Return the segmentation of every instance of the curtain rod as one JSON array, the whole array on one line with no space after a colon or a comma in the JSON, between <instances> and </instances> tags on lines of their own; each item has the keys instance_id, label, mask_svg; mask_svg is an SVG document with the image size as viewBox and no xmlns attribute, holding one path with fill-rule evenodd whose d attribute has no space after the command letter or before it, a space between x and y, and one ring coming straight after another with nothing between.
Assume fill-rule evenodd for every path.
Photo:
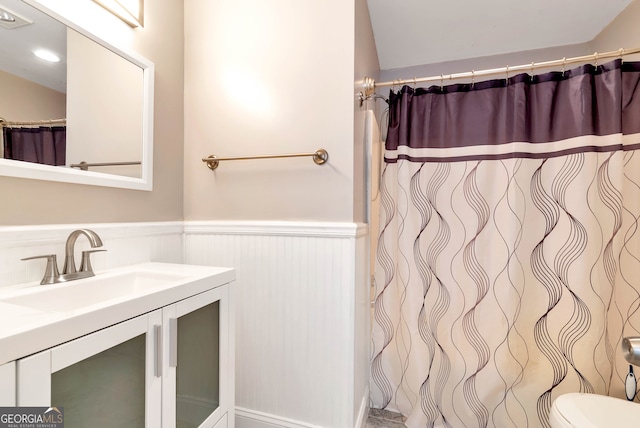
<instances>
[{"instance_id":1,"label":"curtain rod","mask_svg":"<svg viewBox=\"0 0 640 428\"><path fill-rule=\"evenodd\" d=\"M60 119L52 119L36 121L8 121L0 117L0 127L15 126L32 126L39 125L41 126L59 124L66 124L66 118Z\"/></svg>"},{"instance_id":2,"label":"curtain rod","mask_svg":"<svg viewBox=\"0 0 640 428\"><path fill-rule=\"evenodd\" d=\"M612 51L601 53L596 52L590 55L562 59L542 62L533 62L528 64L491 69L435 76L421 78L403 79L384 82L375 82L374 78L365 77L364 82L364 97L372 96L376 87L391 86L395 86L428 82L440 82L443 84L445 80L468 78L474 79L475 77L499 74L508 74L512 72L527 71L532 71L532 69L562 66L572 63L595 61L596 65L600 59L616 57L622 58L625 55L640 53L640 48L626 49L620 49L616 51Z\"/></svg>"}]
</instances>

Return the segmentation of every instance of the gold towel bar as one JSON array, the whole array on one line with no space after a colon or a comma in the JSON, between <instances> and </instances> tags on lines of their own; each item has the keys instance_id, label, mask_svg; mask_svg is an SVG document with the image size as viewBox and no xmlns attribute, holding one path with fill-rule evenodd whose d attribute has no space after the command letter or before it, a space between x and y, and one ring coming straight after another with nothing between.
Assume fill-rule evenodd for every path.
<instances>
[{"instance_id":1,"label":"gold towel bar","mask_svg":"<svg viewBox=\"0 0 640 428\"><path fill-rule=\"evenodd\" d=\"M327 151L323 149L319 149L312 153L300 153L294 154L272 155L247 156L243 157L230 157L220 158L214 155L211 155L205 158L202 158L202 161L207 163L207 165L211 170L215 170L218 166L220 161L237 160L264 159L299 157L313 157L313 160L316 164L321 165L327 162L329 156Z\"/></svg>"},{"instance_id":2,"label":"gold towel bar","mask_svg":"<svg viewBox=\"0 0 640 428\"><path fill-rule=\"evenodd\" d=\"M125 162L121 162L99 163L88 163L84 161L79 162L81 163L75 164L71 164L70 167L74 168L78 168L87 172L89 167L113 166L139 165L141 165L141 161Z\"/></svg>"}]
</instances>

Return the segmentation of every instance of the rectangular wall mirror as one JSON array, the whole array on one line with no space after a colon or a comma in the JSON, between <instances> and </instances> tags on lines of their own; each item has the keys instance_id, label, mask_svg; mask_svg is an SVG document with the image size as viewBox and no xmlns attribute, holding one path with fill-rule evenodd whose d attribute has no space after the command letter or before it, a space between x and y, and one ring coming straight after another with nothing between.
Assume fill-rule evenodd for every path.
<instances>
[{"instance_id":1,"label":"rectangular wall mirror","mask_svg":"<svg viewBox=\"0 0 640 428\"><path fill-rule=\"evenodd\" d=\"M143 190L152 190L153 150L153 101L154 65L139 55L111 45L85 29L43 7L36 0L0 0L0 89L0 117L3 122L0 156L0 175L23 178ZM44 154L33 140L40 131L46 132L45 140L55 139L55 154L47 144ZM33 55L36 48L46 49L60 57L60 62L47 62Z\"/></svg>"}]
</instances>

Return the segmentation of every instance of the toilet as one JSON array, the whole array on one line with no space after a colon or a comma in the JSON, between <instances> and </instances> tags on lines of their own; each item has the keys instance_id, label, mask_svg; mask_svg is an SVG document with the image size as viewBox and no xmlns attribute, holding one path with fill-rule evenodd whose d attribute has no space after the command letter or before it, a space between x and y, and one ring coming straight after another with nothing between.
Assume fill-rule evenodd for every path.
<instances>
[{"instance_id":1,"label":"toilet","mask_svg":"<svg viewBox=\"0 0 640 428\"><path fill-rule=\"evenodd\" d=\"M613 397L593 394L579 393L569 393L560 396L554 401L550 414L550 424L552 428L607 428L640 425L640 404Z\"/></svg>"}]
</instances>

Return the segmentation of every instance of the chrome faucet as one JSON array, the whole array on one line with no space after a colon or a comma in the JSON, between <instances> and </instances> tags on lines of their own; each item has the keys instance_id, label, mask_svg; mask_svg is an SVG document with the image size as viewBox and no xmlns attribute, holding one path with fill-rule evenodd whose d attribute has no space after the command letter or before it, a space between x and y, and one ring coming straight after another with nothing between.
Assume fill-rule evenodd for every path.
<instances>
[{"instance_id":1,"label":"chrome faucet","mask_svg":"<svg viewBox=\"0 0 640 428\"><path fill-rule=\"evenodd\" d=\"M52 284L95 276L90 261L90 254L99 251L107 251L104 249L95 249L82 252L82 259L79 271L77 270L74 257L74 252L75 244L79 236L83 235L87 237L92 248L102 247L103 243L99 236L91 230L87 229L79 229L72 232L68 237L65 246L65 260L62 274L59 274L56 255L47 255L24 258L21 260L29 260L43 258L47 258L47 264L44 276L40 284Z\"/></svg>"}]
</instances>

